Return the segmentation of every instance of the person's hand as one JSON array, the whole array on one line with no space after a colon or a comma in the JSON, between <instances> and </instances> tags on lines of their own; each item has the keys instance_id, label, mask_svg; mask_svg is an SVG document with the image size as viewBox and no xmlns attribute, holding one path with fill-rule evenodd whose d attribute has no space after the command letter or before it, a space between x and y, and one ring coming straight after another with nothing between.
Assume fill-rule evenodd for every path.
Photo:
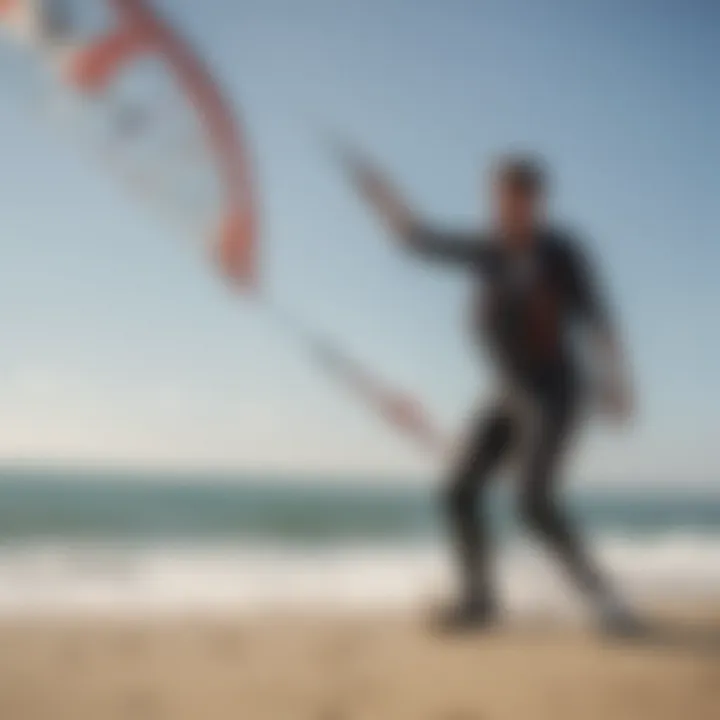
<instances>
[{"instance_id":1,"label":"person's hand","mask_svg":"<svg viewBox=\"0 0 720 720\"><path fill-rule=\"evenodd\" d=\"M597 335L597 343L595 347L599 384L596 386L599 392L598 399L601 412L615 421L620 423L629 421L635 413L635 404L630 372L619 344L612 333L602 332Z\"/></svg>"},{"instance_id":2,"label":"person's hand","mask_svg":"<svg viewBox=\"0 0 720 720\"><path fill-rule=\"evenodd\" d=\"M388 181L383 177L379 170L368 163L355 157L354 160L349 166L350 175L353 182L363 197L373 206L379 210L383 210L389 206L393 194L390 190Z\"/></svg>"},{"instance_id":3,"label":"person's hand","mask_svg":"<svg viewBox=\"0 0 720 720\"><path fill-rule=\"evenodd\" d=\"M333 137L330 143L330 149L354 186L364 198L373 202L383 194L384 181L377 169L355 149L345 142Z\"/></svg>"},{"instance_id":4,"label":"person's hand","mask_svg":"<svg viewBox=\"0 0 720 720\"><path fill-rule=\"evenodd\" d=\"M630 421L634 417L635 409L634 396L630 384L626 381L617 381L610 384L603 395L602 400L603 410L615 421L621 423Z\"/></svg>"},{"instance_id":5,"label":"person's hand","mask_svg":"<svg viewBox=\"0 0 720 720\"><path fill-rule=\"evenodd\" d=\"M412 213L398 191L383 173L370 161L365 158L359 153L347 145L336 142L334 146L335 152L352 183L360 195L369 205L399 240L404 240L414 227L415 219Z\"/></svg>"}]
</instances>

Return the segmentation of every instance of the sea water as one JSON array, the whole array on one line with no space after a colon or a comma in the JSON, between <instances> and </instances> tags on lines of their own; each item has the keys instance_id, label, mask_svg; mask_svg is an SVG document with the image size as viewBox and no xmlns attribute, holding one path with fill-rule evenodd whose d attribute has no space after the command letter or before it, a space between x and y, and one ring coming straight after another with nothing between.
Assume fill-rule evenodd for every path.
<instances>
[{"instance_id":1,"label":"sea water","mask_svg":"<svg viewBox=\"0 0 720 720\"><path fill-rule=\"evenodd\" d=\"M264 612L269 610L320 609L325 611L402 610L426 605L452 592L455 575L434 488L419 483L357 478L262 477L245 474L182 473L171 474L86 470L80 471L0 470L0 613ZM717 487L660 489L646 482L641 489L573 488L567 493L567 506L600 561L621 588L638 599L661 602L720 598L720 492ZM565 580L542 550L529 541L515 521L511 494L501 490L489 509L497 542L498 585L509 606L520 611L566 612L579 602Z\"/></svg>"}]
</instances>

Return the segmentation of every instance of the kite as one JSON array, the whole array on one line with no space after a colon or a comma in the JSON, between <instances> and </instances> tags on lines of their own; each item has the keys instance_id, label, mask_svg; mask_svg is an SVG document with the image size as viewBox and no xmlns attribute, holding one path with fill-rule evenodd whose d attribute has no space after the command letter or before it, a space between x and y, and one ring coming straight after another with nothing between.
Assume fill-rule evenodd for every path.
<instances>
[{"instance_id":1,"label":"kite","mask_svg":"<svg viewBox=\"0 0 720 720\"><path fill-rule=\"evenodd\" d=\"M203 62L145 0L108 0L94 4L105 8L102 14L94 7L93 16L101 15L108 27L89 32L82 26L91 6L86 2L23 0L0 0L0 19L9 31L41 56L76 106L84 106L86 118L103 113L107 144L121 164L131 158L126 177L150 198L163 190L166 205L179 212L199 183L193 187L192 176L201 170L191 161L181 174L173 161L184 147L191 160L202 159L214 216L203 218L211 227L210 244L224 273L240 287L252 288L257 280L257 222L250 167L238 121ZM185 127L173 128L172 116ZM175 130L174 144L166 135Z\"/></svg>"},{"instance_id":2,"label":"kite","mask_svg":"<svg viewBox=\"0 0 720 720\"><path fill-rule=\"evenodd\" d=\"M0 0L0 26L13 41L36 57L49 76L61 102L63 115L69 106L73 118L79 118L81 139L97 143L108 166L135 195L172 219L185 233L205 240L222 275L238 290L265 304L272 316L294 335L321 367L344 383L380 417L434 453L445 444L418 401L386 385L325 338L318 336L271 302L263 288L260 273L260 219L251 158L240 119L202 59L148 0Z\"/></svg>"}]
</instances>

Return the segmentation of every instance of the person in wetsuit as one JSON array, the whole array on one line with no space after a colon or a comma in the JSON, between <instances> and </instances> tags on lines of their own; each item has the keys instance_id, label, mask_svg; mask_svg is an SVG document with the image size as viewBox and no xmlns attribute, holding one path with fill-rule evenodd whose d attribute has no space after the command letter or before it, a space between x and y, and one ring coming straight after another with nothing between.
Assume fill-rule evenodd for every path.
<instances>
[{"instance_id":1,"label":"person in wetsuit","mask_svg":"<svg viewBox=\"0 0 720 720\"><path fill-rule=\"evenodd\" d=\"M559 470L571 436L578 423L582 400L582 378L571 340L573 326L585 326L609 370L605 398L606 408L621 417L630 414L631 392L612 322L598 291L589 262L574 235L553 226L545 217L546 179L542 164L530 157L509 157L498 163L493 175L493 222L489 229L462 233L436 229L419 220L387 180L361 158L346 155L352 176L364 196L406 248L425 258L464 267L479 281L474 317L475 332L489 350L497 376L498 397L479 413L447 481L444 504L454 540L463 586L460 602L443 615L443 626L454 628L485 626L496 619L498 608L493 586L488 528L485 516L488 488L498 466L514 451L520 457L520 515L526 526L551 549L570 577L599 610L604 623L612 629L626 631L637 625L594 563L557 499Z\"/></svg>"}]
</instances>

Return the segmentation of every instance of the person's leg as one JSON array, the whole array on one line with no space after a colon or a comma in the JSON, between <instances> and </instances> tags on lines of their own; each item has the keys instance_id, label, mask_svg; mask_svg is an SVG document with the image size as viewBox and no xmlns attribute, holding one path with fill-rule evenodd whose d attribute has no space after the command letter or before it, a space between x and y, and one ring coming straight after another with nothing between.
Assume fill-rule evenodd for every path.
<instances>
[{"instance_id":1,"label":"person's leg","mask_svg":"<svg viewBox=\"0 0 720 720\"><path fill-rule=\"evenodd\" d=\"M452 471L444 493L445 505L461 575L463 597L462 595L461 610L478 617L489 616L494 612L494 600L491 581L489 528L485 517L487 489L491 475L505 455L512 441L513 431L513 420L503 407L495 407L481 416L474 426Z\"/></svg>"},{"instance_id":2,"label":"person's leg","mask_svg":"<svg viewBox=\"0 0 720 720\"><path fill-rule=\"evenodd\" d=\"M625 604L594 562L557 500L557 484L560 466L573 426L574 405L561 392L541 409L534 421L531 440L526 451L520 509L525 521L554 552L573 581L597 609L604 632L625 636L643 634L646 630L644 625Z\"/></svg>"},{"instance_id":3,"label":"person's leg","mask_svg":"<svg viewBox=\"0 0 720 720\"><path fill-rule=\"evenodd\" d=\"M571 387L562 387L550 392L537 403L532 416L527 418L527 424L521 482L520 509L521 517L529 528L553 551L573 581L585 595L596 601L609 595L608 584L586 550L580 537L558 502L557 489L562 461L571 435L574 429L576 404Z\"/></svg>"}]
</instances>

